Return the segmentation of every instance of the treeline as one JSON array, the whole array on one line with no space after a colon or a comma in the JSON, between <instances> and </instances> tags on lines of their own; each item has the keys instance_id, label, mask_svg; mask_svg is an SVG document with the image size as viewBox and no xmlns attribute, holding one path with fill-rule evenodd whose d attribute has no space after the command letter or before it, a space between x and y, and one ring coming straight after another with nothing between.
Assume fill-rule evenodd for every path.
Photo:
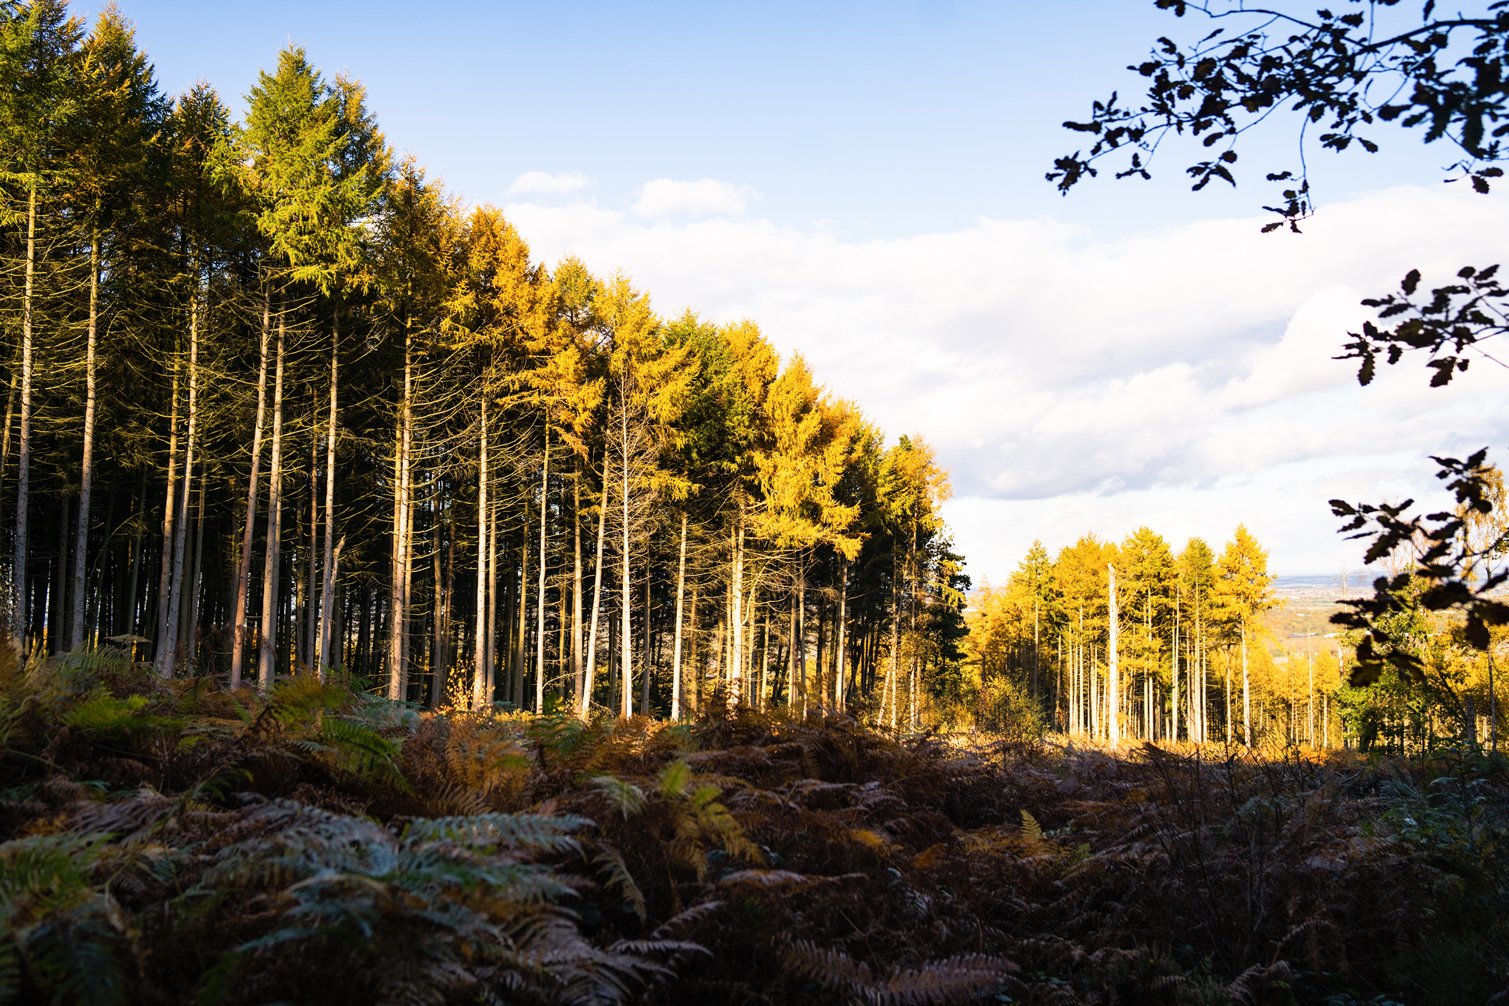
<instances>
[{"instance_id":1,"label":"treeline","mask_svg":"<svg viewBox=\"0 0 1509 1006\"><path fill-rule=\"evenodd\" d=\"M1384 665L1356 659L1364 637L1352 630L1320 635L1308 624L1302 639L1275 630L1274 601L1266 551L1242 525L1218 554L1201 538L1191 538L1177 554L1163 537L1143 526L1118 545L1087 534L1054 557L1037 541L1002 587L986 585L970 596L963 692L974 700L969 714L976 722L999 730L1048 729L1114 743L1124 739L1355 748L1413 755L1445 747L1498 747L1503 702L1494 660L1509 644L1503 627L1493 627L1490 647L1475 645L1460 614L1428 610L1422 599L1426 581L1413 577L1379 624L1404 658ZM1503 539L1506 516L1501 489L1496 489L1491 512L1468 517L1466 534L1487 543ZM1481 577L1496 553L1479 546L1485 567L1468 571L1468 582ZM1407 569L1409 544L1384 569ZM1489 484L1502 487L1501 475L1492 472Z\"/></svg>"},{"instance_id":2,"label":"treeline","mask_svg":"<svg viewBox=\"0 0 1509 1006\"><path fill-rule=\"evenodd\" d=\"M890 446L854 405L827 395L799 356L783 363L754 325L660 318L624 276L601 279L570 258L547 270L495 208L463 209L411 160L395 161L355 79L327 79L292 47L250 89L242 123L207 84L167 99L124 17L112 6L88 29L58 0L0 4L0 315L5 335L6 426L0 452L0 523L8 544L4 622L12 639L53 652L104 642L132 646L162 674L212 674L266 691L280 675L345 673L411 701L659 712L675 717L716 694L733 703L863 711L889 724L917 723L959 657L965 580L937 511L948 486L926 443L905 437Z\"/></svg>"},{"instance_id":3,"label":"treeline","mask_svg":"<svg viewBox=\"0 0 1509 1006\"><path fill-rule=\"evenodd\" d=\"M1115 742L1125 739L1255 744L1270 741L1327 746L1343 736L1339 711L1333 708L1341 658L1333 643L1275 657L1259 616L1275 604L1265 550L1243 525L1218 554L1201 538L1191 538L1177 555L1164 537L1143 526L1118 545L1087 534L1054 557L1037 541L1002 588L984 587L971 598L968 650L982 695L980 712L987 720L1037 715L1055 730Z\"/></svg>"}]
</instances>

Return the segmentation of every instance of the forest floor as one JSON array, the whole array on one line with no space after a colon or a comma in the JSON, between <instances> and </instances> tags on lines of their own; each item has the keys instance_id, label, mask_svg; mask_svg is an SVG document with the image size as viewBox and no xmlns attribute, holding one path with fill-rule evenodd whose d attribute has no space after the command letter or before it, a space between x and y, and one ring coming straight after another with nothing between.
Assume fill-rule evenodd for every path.
<instances>
[{"instance_id":1,"label":"forest floor","mask_svg":"<svg viewBox=\"0 0 1509 1006\"><path fill-rule=\"evenodd\" d=\"M21 663L0 657L0 1002L829 1003L1450 1003L1504 1001L1509 979L1509 775L1503 761L1467 751L1408 761L1291 751L1261 758L1234 750L1136 747L1120 752L982 737L886 737L847 719L725 714L683 724L413 710L334 685L293 678L265 700L199 680L160 682L127 662L93 654Z\"/></svg>"}]
</instances>

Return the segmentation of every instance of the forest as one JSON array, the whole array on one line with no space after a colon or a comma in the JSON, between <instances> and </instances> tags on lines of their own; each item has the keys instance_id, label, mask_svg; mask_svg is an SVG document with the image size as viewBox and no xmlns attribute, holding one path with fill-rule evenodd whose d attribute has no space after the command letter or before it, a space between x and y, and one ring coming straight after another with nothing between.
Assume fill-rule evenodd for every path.
<instances>
[{"instance_id":1,"label":"forest","mask_svg":"<svg viewBox=\"0 0 1509 1006\"><path fill-rule=\"evenodd\" d=\"M852 404L827 394L798 355L783 363L753 323L712 326L690 313L664 320L622 274L602 280L571 259L548 271L495 208L462 209L411 160L395 161L356 80L325 77L292 47L251 85L244 124L207 85L175 98L163 96L124 16L111 8L88 30L59 3L35 3L7 21L7 77L18 81L6 113L5 325L12 341L0 472L11 518L6 619L12 639L54 653L108 641L151 657L160 676L199 672L267 691L284 674L342 674L382 686L389 698L438 706L455 697L541 711L550 703L679 717L717 692L732 701L843 710L856 702L917 725L930 688L957 664L964 580L937 512L948 482L921 438L886 439Z\"/></svg>"},{"instance_id":2,"label":"forest","mask_svg":"<svg viewBox=\"0 0 1509 1006\"><path fill-rule=\"evenodd\" d=\"M111 5L88 24L62 0L0 0L0 317L6 401L0 470L0 1003L1042 1003L1458 1003L1509 999L1509 798L1494 659L1509 619L1497 593L1505 536L1503 479L1482 457L1440 460L1461 505L1431 517L1332 501L1389 574L1322 632L1286 629L1264 546L1241 524L1220 548L1140 528L1118 544L1089 533L1053 554L1040 541L1001 581L973 588L941 513L950 481L923 435L890 437L756 326L660 315L627 275L598 276L572 257L547 267L496 207L467 207L388 143L359 80L325 74L292 44L249 84L240 121L210 85L166 95L126 13ZM1123 139L1057 168L1081 180L1132 136L1112 98L1094 132ZM1404 352L1373 328L1356 352L1395 363ZM1427 318L1400 339L1429 350Z\"/></svg>"}]
</instances>

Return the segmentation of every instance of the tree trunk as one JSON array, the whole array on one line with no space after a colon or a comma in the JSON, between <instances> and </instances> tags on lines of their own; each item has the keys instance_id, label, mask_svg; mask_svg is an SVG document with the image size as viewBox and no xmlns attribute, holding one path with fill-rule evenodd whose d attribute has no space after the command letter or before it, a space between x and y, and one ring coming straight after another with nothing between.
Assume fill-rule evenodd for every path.
<instances>
[{"instance_id":1,"label":"tree trunk","mask_svg":"<svg viewBox=\"0 0 1509 1006\"><path fill-rule=\"evenodd\" d=\"M253 432L251 465L248 484L244 526L236 574L234 606L232 650L229 677L230 689L240 688L241 682L247 629L246 625L252 545L256 515L260 456L265 419L267 371L270 328L270 298L264 287L264 295L260 339L256 421Z\"/></svg>"},{"instance_id":2,"label":"tree trunk","mask_svg":"<svg viewBox=\"0 0 1509 1006\"><path fill-rule=\"evenodd\" d=\"M841 558L839 568L840 593L837 619L835 652L834 697L834 709L841 714L845 709L847 684L846 683L847 644L846 633L846 612L848 569L848 558Z\"/></svg>"},{"instance_id":3,"label":"tree trunk","mask_svg":"<svg viewBox=\"0 0 1509 1006\"><path fill-rule=\"evenodd\" d=\"M280 313L278 324L273 403L273 425L270 452L267 530L263 577L263 591L258 668L258 690L264 694L270 691L274 681L276 657L282 497L282 449L283 393L286 347L286 323Z\"/></svg>"},{"instance_id":4,"label":"tree trunk","mask_svg":"<svg viewBox=\"0 0 1509 1006\"><path fill-rule=\"evenodd\" d=\"M629 489L629 443L627 419L627 396L620 414L621 503L622 515L621 540L621 630L622 666L621 715L625 718L633 716L632 697L633 672L630 540Z\"/></svg>"},{"instance_id":5,"label":"tree trunk","mask_svg":"<svg viewBox=\"0 0 1509 1006\"><path fill-rule=\"evenodd\" d=\"M487 640L489 603L488 558L489 477L488 404L485 392L482 399L479 429L479 458L477 524L477 556L475 612L474 675L472 685L472 708L481 709L490 698L486 695L488 649Z\"/></svg>"},{"instance_id":6,"label":"tree trunk","mask_svg":"<svg viewBox=\"0 0 1509 1006\"><path fill-rule=\"evenodd\" d=\"M182 487L173 526L172 564L169 582L168 600L158 652L158 675L169 678L173 673L177 648L177 633L182 601L187 535L187 521L195 459L197 424L198 357L200 314L199 268L196 261L190 302L189 333L189 364L187 410L187 426Z\"/></svg>"},{"instance_id":7,"label":"tree trunk","mask_svg":"<svg viewBox=\"0 0 1509 1006\"><path fill-rule=\"evenodd\" d=\"M541 481L538 562L536 598L535 712L540 715L544 710L545 644L546 569L549 457L549 428L547 423L544 432Z\"/></svg>"},{"instance_id":8,"label":"tree trunk","mask_svg":"<svg viewBox=\"0 0 1509 1006\"><path fill-rule=\"evenodd\" d=\"M91 233L90 252L89 302L86 341L86 389L77 527L73 560L72 607L68 648L73 649L81 645L85 635L85 615L87 554L90 523L93 474L92 461L97 389L97 345L100 257L100 236L97 224Z\"/></svg>"},{"instance_id":9,"label":"tree trunk","mask_svg":"<svg viewBox=\"0 0 1509 1006\"><path fill-rule=\"evenodd\" d=\"M1244 619L1241 629L1242 690L1243 706L1243 725L1244 745L1250 747L1252 742L1250 716L1251 711L1250 696L1250 687L1247 654L1247 633Z\"/></svg>"},{"instance_id":10,"label":"tree trunk","mask_svg":"<svg viewBox=\"0 0 1509 1006\"><path fill-rule=\"evenodd\" d=\"M1108 587L1109 609L1108 622L1109 630L1109 661L1107 733L1110 746L1114 749L1119 745L1120 737L1119 710L1120 683L1119 678L1118 650L1119 622L1117 594L1114 566L1108 566Z\"/></svg>"},{"instance_id":11,"label":"tree trunk","mask_svg":"<svg viewBox=\"0 0 1509 1006\"><path fill-rule=\"evenodd\" d=\"M599 525L597 533L596 558L594 570L593 595L583 688L580 701L580 714L584 719L589 712L591 699L595 685L595 672L602 591L602 577L606 532L606 512L608 504L608 478L605 464L603 476L603 488L599 514Z\"/></svg>"},{"instance_id":12,"label":"tree trunk","mask_svg":"<svg viewBox=\"0 0 1509 1006\"><path fill-rule=\"evenodd\" d=\"M412 433L412 351L410 325L406 320L404 331L404 366L402 392L395 446L394 475L395 494L393 520L392 566L389 602L388 697L391 701L406 698L407 684L408 602L410 527L412 509L410 496L411 474L410 452Z\"/></svg>"},{"instance_id":13,"label":"tree trunk","mask_svg":"<svg viewBox=\"0 0 1509 1006\"><path fill-rule=\"evenodd\" d=\"M22 308L21 383L18 447L18 477L11 590L11 635L21 652L26 652L27 632L26 614L28 578L27 574L33 362L33 311L35 264L37 183L34 177L29 185L25 266Z\"/></svg>"},{"instance_id":14,"label":"tree trunk","mask_svg":"<svg viewBox=\"0 0 1509 1006\"><path fill-rule=\"evenodd\" d=\"M178 447L179 393L179 375L175 356L171 386L170 426L165 483L158 585L156 604L156 620L154 668L158 674L164 674L165 650L171 650L170 604L173 543L175 539L174 530L178 508L176 463Z\"/></svg>"},{"instance_id":15,"label":"tree trunk","mask_svg":"<svg viewBox=\"0 0 1509 1006\"><path fill-rule=\"evenodd\" d=\"M339 332L338 315L332 325L332 333L326 446L324 514L325 518L322 553L323 576L321 585L314 662L320 682L326 681L332 662L330 658L333 608L336 578L335 515L334 507L335 493L337 429Z\"/></svg>"},{"instance_id":16,"label":"tree trunk","mask_svg":"<svg viewBox=\"0 0 1509 1006\"><path fill-rule=\"evenodd\" d=\"M573 479L572 522L573 534L573 571L572 580L570 649L573 686L573 698L580 704L583 685L583 655L582 651L583 613L583 576L580 515L580 465Z\"/></svg>"},{"instance_id":17,"label":"tree trunk","mask_svg":"<svg viewBox=\"0 0 1509 1006\"><path fill-rule=\"evenodd\" d=\"M681 717L682 645L683 635L683 604L685 576L687 533L688 517L684 511L681 516L681 527L676 592L672 679L670 714L672 721L679 721Z\"/></svg>"}]
</instances>

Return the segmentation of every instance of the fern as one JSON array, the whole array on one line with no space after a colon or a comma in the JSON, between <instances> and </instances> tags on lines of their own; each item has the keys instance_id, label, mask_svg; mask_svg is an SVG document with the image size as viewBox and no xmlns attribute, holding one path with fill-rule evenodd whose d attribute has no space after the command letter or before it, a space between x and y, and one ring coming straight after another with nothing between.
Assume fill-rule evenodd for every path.
<instances>
[{"instance_id":1,"label":"fern","mask_svg":"<svg viewBox=\"0 0 1509 1006\"><path fill-rule=\"evenodd\" d=\"M626 820L639 815L645 808L647 801L644 791L634 784L609 775L599 775L591 778L588 783L592 789L607 799L611 807L615 810Z\"/></svg>"}]
</instances>

